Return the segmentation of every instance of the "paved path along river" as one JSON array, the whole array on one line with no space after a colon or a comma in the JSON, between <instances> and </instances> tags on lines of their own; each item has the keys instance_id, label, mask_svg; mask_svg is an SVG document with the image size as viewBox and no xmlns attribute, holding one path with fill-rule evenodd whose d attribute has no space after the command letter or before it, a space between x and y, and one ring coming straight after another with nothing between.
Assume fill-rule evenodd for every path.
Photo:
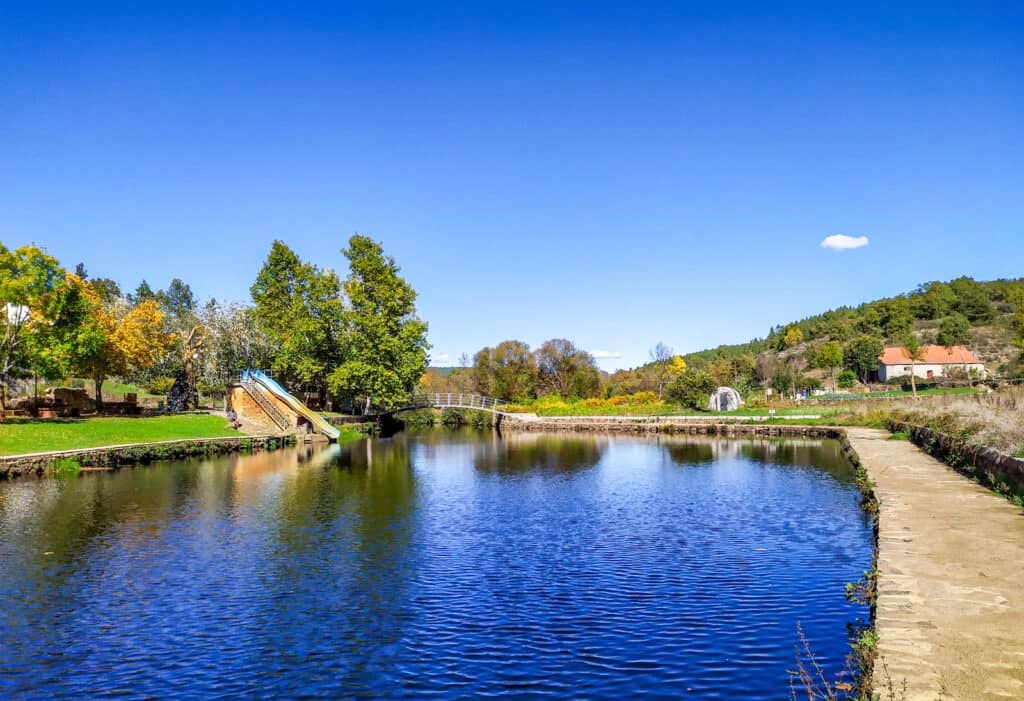
<instances>
[{"instance_id":1,"label":"paved path along river","mask_svg":"<svg viewBox=\"0 0 1024 701\"><path fill-rule=\"evenodd\" d=\"M897 686L906 679L908 701L1024 699L1024 511L962 476L908 442L888 440L887 432L867 429L849 429L849 439L876 486L876 494L880 502L878 629L880 645L890 676ZM876 691L883 691L885 683L880 664L875 677Z\"/></svg>"}]
</instances>

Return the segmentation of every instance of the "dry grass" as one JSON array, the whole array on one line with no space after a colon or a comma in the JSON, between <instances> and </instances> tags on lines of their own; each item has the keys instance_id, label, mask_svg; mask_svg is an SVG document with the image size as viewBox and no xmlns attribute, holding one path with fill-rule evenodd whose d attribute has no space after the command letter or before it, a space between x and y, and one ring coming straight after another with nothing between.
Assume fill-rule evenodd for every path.
<instances>
[{"instance_id":1,"label":"dry grass","mask_svg":"<svg viewBox=\"0 0 1024 701\"><path fill-rule=\"evenodd\" d=\"M952 433L974 443L997 449L1005 453L1019 455L1024 449L1024 387L1005 387L987 394L938 396L924 399L900 409L910 421L926 424L947 433Z\"/></svg>"},{"instance_id":2,"label":"dry grass","mask_svg":"<svg viewBox=\"0 0 1024 701\"><path fill-rule=\"evenodd\" d=\"M969 442L993 448L1012 455L1021 455L1024 451L1024 386L1001 388L990 393L980 393L972 395L952 394L922 397L917 400L909 398L887 401L856 401L843 405L836 422L859 425L884 425L888 419L897 419L928 426L941 432L959 437Z\"/></svg>"}]
</instances>

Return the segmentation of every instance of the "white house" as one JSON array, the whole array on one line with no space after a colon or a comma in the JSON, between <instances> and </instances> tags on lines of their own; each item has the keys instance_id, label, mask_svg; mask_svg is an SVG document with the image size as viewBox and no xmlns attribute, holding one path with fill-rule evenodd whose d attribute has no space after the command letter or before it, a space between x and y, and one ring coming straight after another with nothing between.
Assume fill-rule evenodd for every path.
<instances>
[{"instance_id":1,"label":"white house","mask_svg":"<svg viewBox=\"0 0 1024 701\"><path fill-rule=\"evenodd\" d=\"M910 375L912 371L917 377L925 379L944 377L951 368L968 372L975 371L984 373L984 366L974 353L964 346L956 346L948 347L936 345L921 346L920 360L912 362L901 347L886 347L879 359L878 379L883 382L892 378Z\"/></svg>"}]
</instances>

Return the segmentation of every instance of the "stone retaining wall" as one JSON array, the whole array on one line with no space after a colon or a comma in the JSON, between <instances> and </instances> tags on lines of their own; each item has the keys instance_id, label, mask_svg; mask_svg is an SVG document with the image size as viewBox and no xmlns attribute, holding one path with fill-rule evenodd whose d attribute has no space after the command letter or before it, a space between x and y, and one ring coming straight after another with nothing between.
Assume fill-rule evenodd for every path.
<instances>
[{"instance_id":1,"label":"stone retaining wall","mask_svg":"<svg viewBox=\"0 0 1024 701\"><path fill-rule=\"evenodd\" d=\"M893 420L889 425L890 431L906 433L914 443L930 454L942 460L955 469L977 479L994 490L1011 495L1024 496L1024 460L1006 454L994 449L974 444L934 431L927 427Z\"/></svg>"},{"instance_id":2,"label":"stone retaining wall","mask_svg":"<svg viewBox=\"0 0 1024 701\"><path fill-rule=\"evenodd\" d=\"M8 479L24 475L43 475L52 473L55 461L72 459L84 468L114 468L128 465L145 464L159 460L175 460L236 452L272 450L294 443L295 436L283 434L279 435L246 436L204 439L193 439L122 445L97 448L60 451L27 455L0 457L0 479Z\"/></svg>"}]
</instances>

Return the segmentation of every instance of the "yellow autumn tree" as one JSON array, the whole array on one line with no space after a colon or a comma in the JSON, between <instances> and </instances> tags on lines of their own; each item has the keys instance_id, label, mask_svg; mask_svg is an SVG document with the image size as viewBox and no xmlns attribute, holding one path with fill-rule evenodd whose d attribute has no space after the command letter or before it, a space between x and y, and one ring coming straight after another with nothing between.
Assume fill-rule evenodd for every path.
<instances>
[{"instance_id":1,"label":"yellow autumn tree","mask_svg":"<svg viewBox=\"0 0 1024 701\"><path fill-rule=\"evenodd\" d=\"M804 333L798 326L790 326L785 329L783 340L783 344L786 349L791 348L801 343L804 339Z\"/></svg>"},{"instance_id":2,"label":"yellow autumn tree","mask_svg":"<svg viewBox=\"0 0 1024 701\"><path fill-rule=\"evenodd\" d=\"M88 298L90 310L86 322L95 336L101 339L94 350L78 361L76 370L81 374L94 380L95 385L97 408L102 410L102 384L109 376L122 376L134 370L141 370L154 366L174 343L174 335L163 331L163 313L155 300L146 300L132 306L119 299L105 304L96 289L90 283L83 283L83 294Z\"/></svg>"},{"instance_id":3,"label":"yellow autumn tree","mask_svg":"<svg viewBox=\"0 0 1024 701\"><path fill-rule=\"evenodd\" d=\"M687 368L687 364L684 358L679 355L674 355L669 362L668 372L670 380L673 380L684 372Z\"/></svg>"}]
</instances>

